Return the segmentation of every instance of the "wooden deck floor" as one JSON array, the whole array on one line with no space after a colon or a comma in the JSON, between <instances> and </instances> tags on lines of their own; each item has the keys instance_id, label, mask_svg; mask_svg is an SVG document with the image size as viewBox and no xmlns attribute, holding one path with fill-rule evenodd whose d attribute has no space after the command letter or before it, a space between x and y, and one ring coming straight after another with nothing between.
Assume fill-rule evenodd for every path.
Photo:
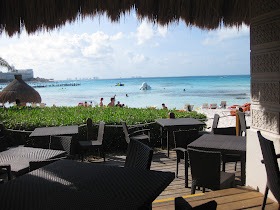
<instances>
[{"instance_id":1,"label":"wooden deck floor","mask_svg":"<svg viewBox=\"0 0 280 210\"><path fill-rule=\"evenodd\" d=\"M260 209L262 202L263 198L263 194L247 187L242 187L238 185L240 182L240 163L237 164L237 171L234 171L234 163L228 163L226 166L226 171L231 172L236 174L236 178L237 188L227 189L228 190L212 191L210 190L203 194L202 192L197 190L195 195L191 195L190 191L191 181L191 175L190 170L188 179L189 183L189 188L185 188L184 165L183 163L179 165L179 174L178 178L175 178L171 184L157 197L153 204L153 209L174 209L174 198L181 196L185 198L193 206L195 206L206 202L215 199L218 204L218 209ZM171 151L169 159L166 155L167 154L166 150L159 150L154 152L153 159L151 166L151 170L163 171L167 171L176 172L176 152ZM126 156L115 156L107 155L105 165L114 165L123 166L125 161ZM278 209L279 205L268 198L266 209ZM104 163L102 160L92 160L97 162L101 161Z\"/></svg>"}]
</instances>

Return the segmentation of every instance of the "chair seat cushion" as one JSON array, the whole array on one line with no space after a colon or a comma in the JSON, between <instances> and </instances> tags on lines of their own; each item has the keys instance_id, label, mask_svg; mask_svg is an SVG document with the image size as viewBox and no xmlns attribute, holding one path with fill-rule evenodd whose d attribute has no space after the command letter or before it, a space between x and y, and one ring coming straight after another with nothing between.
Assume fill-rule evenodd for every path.
<instances>
[{"instance_id":1,"label":"chair seat cushion","mask_svg":"<svg viewBox=\"0 0 280 210\"><path fill-rule=\"evenodd\" d=\"M221 171L220 174L220 189L225 189L233 187L235 187L235 174L233 173L228 173Z\"/></svg>"},{"instance_id":2,"label":"chair seat cushion","mask_svg":"<svg viewBox=\"0 0 280 210\"><path fill-rule=\"evenodd\" d=\"M102 143L98 141L79 141L79 145L82 147L86 147L95 146L102 145Z\"/></svg>"}]
</instances>

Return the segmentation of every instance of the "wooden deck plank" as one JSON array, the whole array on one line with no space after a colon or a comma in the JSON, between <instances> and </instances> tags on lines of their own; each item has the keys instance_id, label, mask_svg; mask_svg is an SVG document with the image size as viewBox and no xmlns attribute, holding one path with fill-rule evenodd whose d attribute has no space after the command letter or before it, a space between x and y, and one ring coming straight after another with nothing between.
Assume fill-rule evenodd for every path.
<instances>
[{"instance_id":1,"label":"wooden deck plank","mask_svg":"<svg viewBox=\"0 0 280 210\"><path fill-rule=\"evenodd\" d=\"M202 204L206 202L208 202L214 199L219 205L229 205L232 203L244 201L257 198L260 199L262 199L263 198L261 194L258 192L247 192L249 193L235 194L226 196L222 196L208 199L202 198L201 200L191 201L187 201L191 204L189 205L196 206Z\"/></svg>"},{"instance_id":2,"label":"wooden deck plank","mask_svg":"<svg viewBox=\"0 0 280 210\"><path fill-rule=\"evenodd\" d=\"M248 199L244 200L240 200L238 201L225 204L218 204L217 209L244 209L252 207L261 207L262 203L262 197L258 197L256 198Z\"/></svg>"},{"instance_id":3,"label":"wooden deck plank","mask_svg":"<svg viewBox=\"0 0 280 210\"><path fill-rule=\"evenodd\" d=\"M193 202L197 200L206 199L204 200L211 199L222 197L233 195L246 193L251 192L257 192L257 191L251 188L245 187L238 187L236 188L231 188L222 190L207 192L203 198L195 198L197 197L190 198L189 197L188 202Z\"/></svg>"},{"instance_id":4,"label":"wooden deck plank","mask_svg":"<svg viewBox=\"0 0 280 210\"><path fill-rule=\"evenodd\" d=\"M265 207L265 209L270 210L279 210L279 205L275 203L270 203L272 204L267 204ZM257 207L248 208L248 210L261 210L261 206L257 206Z\"/></svg>"},{"instance_id":5,"label":"wooden deck plank","mask_svg":"<svg viewBox=\"0 0 280 210\"><path fill-rule=\"evenodd\" d=\"M206 189L206 193L202 196L200 191L196 190L196 194L201 195L197 197L185 198L193 207L211 200L216 200L218 204L218 209L244 209L244 208L252 210L261 209L262 201L264 195L251 188L239 186L235 187L237 188L225 189L226 190L213 191ZM182 161L179 165L178 179L177 176L166 189L158 196L153 204L153 209L167 210L175 208L174 203L174 198L182 196L191 196L191 172L189 167L189 176L188 178L189 188L185 188L185 177L184 164ZM158 150L154 153L151 166L151 170L163 171L167 171L176 172L176 154L174 151L170 151L170 156L169 158L166 156L167 152L166 150ZM98 164L103 164L115 166L124 166L126 156L124 155L113 156L107 155L105 164L101 158L93 162L98 162ZM226 171L228 172L235 173L237 181L240 180L241 170L240 163L237 164L237 171L234 170L235 164L233 163L226 163ZM268 199L266 209L273 210L278 208L278 204L274 202L270 199Z\"/></svg>"}]
</instances>

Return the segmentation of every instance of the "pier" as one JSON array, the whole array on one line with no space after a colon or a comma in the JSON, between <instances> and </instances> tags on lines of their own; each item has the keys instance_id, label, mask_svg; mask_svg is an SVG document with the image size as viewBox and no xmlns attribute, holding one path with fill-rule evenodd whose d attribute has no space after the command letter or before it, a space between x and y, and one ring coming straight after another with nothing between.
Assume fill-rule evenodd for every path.
<instances>
[{"instance_id":1,"label":"pier","mask_svg":"<svg viewBox=\"0 0 280 210\"><path fill-rule=\"evenodd\" d=\"M31 85L33 88L40 88L51 87L55 87L70 86L79 86L82 84L78 83L63 83L47 84L43 84L39 83L41 84Z\"/></svg>"}]
</instances>

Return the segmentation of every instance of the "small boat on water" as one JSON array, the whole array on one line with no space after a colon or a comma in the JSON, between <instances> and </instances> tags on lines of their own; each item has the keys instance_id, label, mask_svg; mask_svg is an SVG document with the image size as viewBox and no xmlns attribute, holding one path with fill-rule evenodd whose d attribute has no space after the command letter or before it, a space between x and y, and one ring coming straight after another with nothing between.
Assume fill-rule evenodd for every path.
<instances>
[{"instance_id":1,"label":"small boat on water","mask_svg":"<svg viewBox=\"0 0 280 210\"><path fill-rule=\"evenodd\" d=\"M151 88L152 87L145 82L143 82L140 88L140 90L150 90Z\"/></svg>"},{"instance_id":2,"label":"small boat on water","mask_svg":"<svg viewBox=\"0 0 280 210\"><path fill-rule=\"evenodd\" d=\"M116 83L115 87L116 86L124 86L124 84L120 83Z\"/></svg>"}]
</instances>

